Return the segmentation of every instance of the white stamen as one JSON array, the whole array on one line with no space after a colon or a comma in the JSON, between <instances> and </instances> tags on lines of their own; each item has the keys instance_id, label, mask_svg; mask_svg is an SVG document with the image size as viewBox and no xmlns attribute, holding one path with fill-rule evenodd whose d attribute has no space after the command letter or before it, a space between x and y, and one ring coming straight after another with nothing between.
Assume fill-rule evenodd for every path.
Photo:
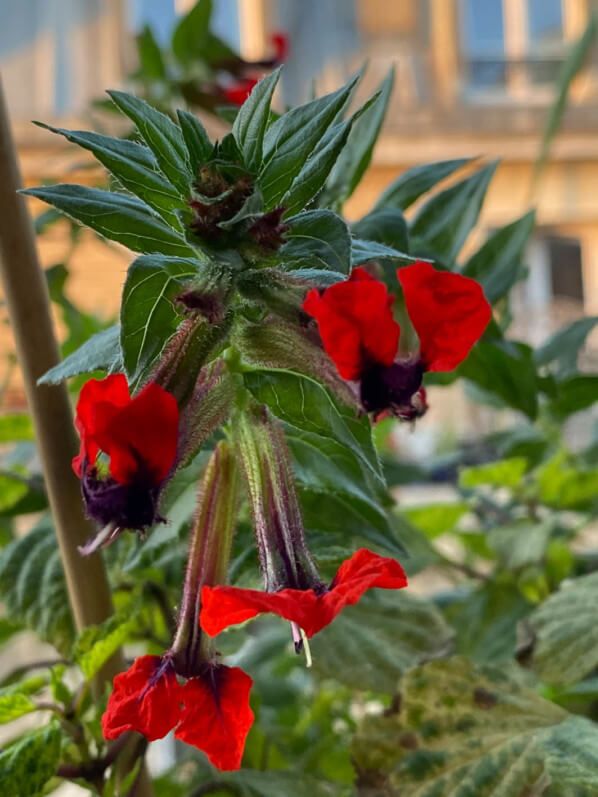
<instances>
[{"instance_id":1,"label":"white stamen","mask_svg":"<svg viewBox=\"0 0 598 797\"><path fill-rule=\"evenodd\" d=\"M306 667L309 668L312 666L312 659L310 647L308 639L303 629L299 629L305 653L306 661Z\"/></svg>"}]
</instances>

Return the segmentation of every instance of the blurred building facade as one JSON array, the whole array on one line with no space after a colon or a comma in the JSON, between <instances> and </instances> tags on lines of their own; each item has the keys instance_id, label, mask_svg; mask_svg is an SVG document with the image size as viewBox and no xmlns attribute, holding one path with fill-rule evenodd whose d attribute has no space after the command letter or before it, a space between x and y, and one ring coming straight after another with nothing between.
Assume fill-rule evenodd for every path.
<instances>
[{"instance_id":1,"label":"blurred building facade","mask_svg":"<svg viewBox=\"0 0 598 797\"><path fill-rule=\"evenodd\" d=\"M288 31L292 50L283 81L282 101L290 103L306 100L314 79L320 92L332 90L367 59L370 64L360 93L368 95L395 62L398 76L386 123L368 174L346 208L351 219L366 213L382 190L402 171L422 162L477 155L484 159L501 158L501 164L490 188L479 227L467 245L472 250L487 231L508 223L536 205L538 228L526 254L531 277L518 293L517 331L536 343L562 322L586 313L598 314L598 61L593 54L571 88L568 110L536 194L532 193L532 177L546 115L554 98L554 81L570 45L584 32L592 11L598 11L598 0L300 0L214 0L216 30L249 58L258 58L267 50L269 33L277 28ZM0 66L12 114L27 184L49 179L89 181L89 172L78 169L86 159L63 140L33 127L27 120L36 117L68 127L92 127L88 104L107 87L121 85L132 67L131 35L148 21L163 41L178 15L194 4L189 0L0 0L3 22L0 32ZM121 251L108 252L90 237L73 263L72 290L88 309L96 305L108 312L115 311L128 257ZM58 229L41 244L44 261L54 263L68 243Z\"/></svg>"}]
</instances>

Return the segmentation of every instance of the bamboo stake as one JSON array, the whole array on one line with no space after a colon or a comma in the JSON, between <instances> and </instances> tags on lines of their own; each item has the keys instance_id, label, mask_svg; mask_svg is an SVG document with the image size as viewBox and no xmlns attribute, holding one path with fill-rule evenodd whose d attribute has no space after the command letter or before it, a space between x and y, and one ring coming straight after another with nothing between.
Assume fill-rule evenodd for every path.
<instances>
[{"instance_id":1,"label":"bamboo stake","mask_svg":"<svg viewBox=\"0 0 598 797\"><path fill-rule=\"evenodd\" d=\"M77 629L106 620L114 611L102 556L81 557L77 550L93 532L91 524L84 516L79 484L71 468L71 460L78 447L66 385L37 386L38 378L61 360L51 318L47 284L37 256L34 228L23 197L16 193L22 185L3 89L0 80L0 272L10 322L14 337L26 395L33 422L37 447L41 459L46 487L62 559L70 601ZM95 683L95 691L103 692L102 684L124 668L123 654L118 652L104 666ZM135 790L136 797L151 797L152 788L148 778L143 774Z\"/></svg>"}]
</instances>

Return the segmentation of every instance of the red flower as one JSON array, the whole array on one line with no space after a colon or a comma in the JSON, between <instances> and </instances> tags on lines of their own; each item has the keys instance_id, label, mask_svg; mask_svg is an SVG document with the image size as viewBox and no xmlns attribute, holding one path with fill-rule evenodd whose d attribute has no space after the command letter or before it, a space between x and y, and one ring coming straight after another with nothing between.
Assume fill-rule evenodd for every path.
<instances>
[{"instance_id":1,"label":"red flower","mask_svg":"<svg viewBox=\"0 0 598 797\"><path fill-rule=\"evenodd\" d=\"M169 657L148 656L137 658L129 670L116 676L114 680L114 688L102 719L102 729L106 739L115 739L126 731L139 731L150 741L161 738L174 728L176 737L206 753L212 764L222 770L238 769L241 763L246 737L255 717L249 705L249 694L253 680L240 669L219 665L207 668L203 675L189 678L184 685L180 685L173 665Z\"/></svg>"},{"instance_id":2,"label":"red flower","mask_svg":"<svg viewBox=\"0 0 598 797\"><path fill-rule=\"evenodd\" d=\"M286 588L274 593L224 586L204 586L202 592L201 627L209 636L214 636L229 626L250 619L261 613L272 612L296 624L303 629L307 637L311 637L331 622L345 606L357 603L365 591L372 588L398 589L407 586L407 580L401 565L393 559L382 557L366 549L360 549L341 565L328 589L318 592L313 589L302 590Z\"/></svg>"},{"instance_id":3,"label":"red flower","mask_svg":"<svg viewBox=\"0 0 598 797\"><path fill-rule=\"evenodd\" d=\"M392 315L391 307L392 301L384 284L375 280L362 268L355 269L347 281L333 285L322 292L310 290L302 308L317 321L324 349L335 363L341 377L350 380L361 380L361 398L366 410L379 414L390 410L400 417L413 417L425 411L425 397L421 383L424 371L450 371L465 359L474 343L480 338L491 317L491 309L478 282L458 274L435 270L430 263L420 261L396 271L402 287L408 314L420 341L420 353L404 359L397 359L400 330Z\"/></svg>"},{"instance_id":4,"label":"red flower","mask_svg":"<svg viewBox=\"0 0 598 797\"><path fill-rule=\"evenodd\" d=\"M254 714L249 705L249 695L253 680L242 669L220 666L210 671L206 676L192 678L182 687L184 708L175 736L182 741L197 747L205 752L212 764L222 770L234 770L240 767L246 738L254 719Z\"/></svg>"},{"instance_id":5,"label":"red flower","mask_svg":"<svg viewBox=\"0 0 598 797\"><path fill-rule=\"evenodd\" d=\"M491 308L484 296L482 286L474 280L452 272L436 271L430 263L418 262L412 265L399 269L397 275L403 289L407 311L420 340L420 355L427 371L452 371L466 358L475 342L481 337L491 317Z\"/></svg>"},{"instance_id":6,"label":"red flower","mask_svg":"<svg viewBox=\"0 0 598 797\"><path fill-rule=\"evenodd\" d=\"M247 77L249 78L243 78L223 88L223 94L226 100L232 104L240 106L246 101L255 85L257 84L258 80L257 78Z\"/></svg>"},{"instance_id":7,"label":"red flower","mask_svg":"<svg viewBox=\"0 0 598 797\"><path fill-rule=\"evenodd\" d=\"M86 461L92 467L101 448L110 458L109 470L113 478L121 484L131 484L139 476L154 486L165 480L176 457L178 438L179 410L175 398L155 383L150 383L135 397L131 399L126 379L123 374L109 375L103 380L89 380L82 388L77 406L75 425L81 437L81 452L73 461L73 468L81 479Z\"/></svg>"},{"instance_id":8,"label":"red flower","mask_svg":"<svg viewBox=\"0 0 598 797\"><path fill-rule=\"evenodd\" d=\"M359 267L353 270L348 280L332 285L321 293L316 289L309 291L303 305L305 311L317 320L324 349L334 361L341 376L349 381L359 379L372 362L387 366L391 365L397 353L400 329L393 317L391 308L394 298L388 294L386 286L369 275L364 268Z\"/></svg>"},{"instance_id":9,"label":"red flower","mask_svg":"<svg viewBox=\"0 0 598 797\"><path fill-rule=\"evenodd\" d=\"M136 659L130 669L115 676L114 687L109 699L106 711L102 717L102 728L105 739L115 739L126 731L137 731L145 736L149 742L163 737L178 723L181 711L182 691L173 668L162 663L162 659L157 656L146 655Z\"/></svg>"},{"instance_id":10,"label":"red flower","mask_svg":"<svg viewBox=\"0 0 598 797\"><path fill-rule=\"evenodd\" d=\"M289 50L289 44L288 37L283 32L275 32L271 34L270 39L275 49L275 63L279 63L283 62L288 58Z\"/></svg>"}]
</instances>

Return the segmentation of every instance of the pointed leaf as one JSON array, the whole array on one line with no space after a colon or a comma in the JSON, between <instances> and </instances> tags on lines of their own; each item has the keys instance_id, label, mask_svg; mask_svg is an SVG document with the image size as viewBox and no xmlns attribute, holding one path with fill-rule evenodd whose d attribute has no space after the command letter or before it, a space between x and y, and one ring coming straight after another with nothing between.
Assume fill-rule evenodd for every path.
<instances>
[{"instance_id":1,"label":"pointed leaf","mask_svg":"<svg viewBox=\"0 0 598 797\"><path fill-rule=\"evenodd\" d=\"M142 31L136 38L137 47L139 59L139 69L140 77L145 80L159 81L167 79L166 69L161 50L154 36L152 29L146 24Z\"/></svg>"},{"instance_id":2,"label":"pointed leaf","mask_svg":"<svg viewBox=\"0 0 598 797\"><path fill-rule=\"evenodd\" d=\"M489 185L497 166L497 160L482 168L466 179L435 195L424 204L410 226L410 237L415 240L412 247L425 248L425 252L429 252L443 258L450 263L454 262L463 244L476 223Z\"/></svg>"},{"instance_id":3,"label":"pointed leaf","mask_svg":"<svg viewBox=\"0 0 598 797\"><path fill-rule=\"evenodd\" d=\"M309 158L279 203L285 208L285 214L291 215L298 213L308 206L321 189L327 177L335 163L347 140L351 126L351 121L345 121L333 127L329 128L319 143L317 151Z\"/></svg>"},{"instance_id":4,"label":"pointed leaf","mask_svg":"<svg viewBox=\"0 0 598 797\"><path fill-rule=\"evenodd\" d=\"M143 256L136 259L129 268L123 292L121 312L121 344L125 369L130 379L134 381L142 375L160 353L168 340L174 333L183 316L176 307L174 299L183 292L185 283L197 276L202 262L188 258L172 258Z\"/></svg>"},{"instance_id":5,"label":"pointed leaf","mask_svg":"<svg viewBox=\"0 0 598 797\"><path fill-rule=\"evenodd\" d=\"M475 383L484 391L490 393L507 406L520 410L533 420L536 416L538 408L537 395L537 378L530 347L520 343L494 342L478 342L471 351L464 363L459 368L458 373Z\"/></svg>"},{"instance_id":6,"label":"pointed leaf","mask_svg":"<svg viewBox=\"0 0 598 797\"><path fill-rule=\"evenodd\" d=\"M299 430L333 439L348 447L357 458L379 483L383 484L379 460L371 439L371 428L367 417L357 418L353 410L338 403L329 392L310 379L289 373L279 372L256 371L244 374L245 385L257 400L267 404L275 415L285 422Z\"/></svg>"},{"instance_id":7,"label":"pointed leaf","mask_svg":"<svg viewBox=\"0 0 598 797\"><path fill-rule=\"evenodd\" d=\"M280 76L281 68L278 68L269 75L261 80L253 89L250 95L240 109L233 124L232 132L243 156L247 168L253 171L258 171L262 161L262 147L265 132L268 124L272 97Z\"/></svg>"},{"instance_id":8,"label":"pointed leaf","mask_svg":"<svg viewBox=\"0 0 598 797\"><path fill-rule=\"evenodd\" d=\"M504 296L522 276L522 259L526 245L535 223L535 211L530 211L520 218L491 234L482 246L467 262L462 270L463 274L476 280L481 283L485 295L489 302L494 303Z\"/></svg>"},{"instance_id":9,"label":"pointed leaf","mask_svg":"<svg viewBox=\"0 0 598 797\"><path fill-rule=\"evenodd\" d=\"M377 97L354 124L346 144L328 180L325 192L328 201L344 203L352 194L362 178L371 160L374 147L379 135L388 107L394 84L394 76L395 70L393 66L378 88L379 93Z\"/></svg>"},{"instance_id":10,"label":"pointed leaf","mask_svg":"<svg viewBox=\"0 0 598 797\"><path fill-rule=\"evenodd\" d=\"M592 407L598 400L598 375L577 375L562 381L558 385L556 398L549 403L549 410L557 417L563 419L574 413Z\"/></svg>"},{"instance_id":11,"label":"pointed leaf","mask_svg":"<svg viewBox=\"0 0 598 797\"><path fill-rule=\"evenodd\" d=\"M354 236L359 239L380 243L399 251L406 252L409 246L407 224L403 215L398 209L388 207L378 209L371 212L352 225L351 231Z\"/></svg>"},{"instance_id":12,"label":"pointed leaf","mask_svg":"<svg viewBox=\"0 0 598 797\"><path fill-rule=\"evenodd\" d=\"M338 216L328 210L315 210L304 212L287 220L291 230L285 233L286 242L277 253L277 259L285 269L325 269L347 274L351 266L351 238L346 223Z\"/></svg>"},{"instance_id":13,"label":"pointed leaf","mask_svg":"<svg viewBox=\"0 0 598 797\"><path fill-rule=\"evenodd\" d=\"M126 195L78 185L66 184L58 184L53 186L25 189L21 193L35 197L52 205L74 219L81 222L107 238L115 241L137 252L150 253L159 253L184 256L194 254L194 250L183 239L143 202L136 198Z\"/></svg>"},{"instance_id":14,"label":"pointed leaf","mask_svg":"<svg viewBox=\"0 0 598 797\"><path fill-rule=\"evenodd\" d=\"M259 179L267 209L276 206L308 159L316 149L325 132L333 123L338 112L344 105L358 79L355 78L342 88L330 94L293 109L282 116L269 127L264 138L264 164Z\"/></svg>"},{"instance_id":15,"label":"pointed leaf","mask_svg":"<svg viewBox=\"0 0 598 797\"><path fill-rule=\"evenodd\" d=\"M71 131L36 122L37 125L50 131L62 135L68 140L92 152L99 161L114 175L124 188L137 196L155 210L173 227L180 230L181 224L175 210L185 209L185 204L174 187L157 172L157 162L149 148L131 141L112 138L88 131Z\"/></svg>"},{"instance_id":16,"label":"pointed leaf","mask_svg":"<svg viewBox=\"0 0 598 797\"><path fill-rule=\"evenodd\" d=\"M374 210L385 207L391 207L401 210L405 210L421 196L429 191L438 183L445 179L471 161L471 158L460 159L436 162L411 168L399 176L382 194L375 205Z\"/></svg>"},{"instance_id":17,"label":"pointed leaf","mask_svg":"<svg viewBox=\"0 0 598 797\"><path fill-rule=\"evenodd\" d=\"M352 268L373 260L390 259L400 265L404 265L414 262L416 258L413 257L376 241L362 240L358 238L353 238L351 244L351 264Z\"/></svg>"},{"instance_id":18,"label":"pointed leaf","mask_svg":"<svg viewBox=\"0 0 598 797\"><path fill-rule=\"evenodd\" d=\"M193 114L184 110L178 110L177 114L183 137L187 148L188 156L192 173L196 176L199 169L209 158L213 151L214 147L201 121Z\"/></svg>"},{"instance_id":19,"label":"pointed leaf","mask_svg":"<svg viewBox=\"0 0 598 797\"><path fill-rule=\"evenodd\" d=\"M93 335L84 344L58 364L44 374L38 381L38 385L47 384L57 384L70 377L99 370L111 373L122 371L123 367L120 345L120 325L118 324Z\"/></svg>"},{"instance_id":20,"label":"pointed leaf","mask_svg":"<svg viewBox=\"0 0 598 797\"><path fill-rule=\"evenodd\" d=\"M145 142L152 151L162 172L179 191L184 198L190 194L190 187L193 177L188 159L187 150L181 129L167 116L151 106L143 100L125 92L112 90L107 92L119 109L134 122Z\"/></svg>"},{"instance_id":21,"label":"pointed leaf","mask_svg":"<svg viewBox=\"0 0 598 797\"><path fill-rule=\"evenodd\" d=\"M212 12L212 0L199 0L186 15L181 18L174 31L172 39L172 50L176 58L183 66L187 66L195 60L201 59L203 48L208 39L210 21Z\"/></svg>"},{"instance_id":22,"label":"pointed leaf","mask_svg":"<svg viewBox=\"0 0 598 797\"><path fill-rule=\"evenodd\" d=\"M537 365L546 365L557 360L559 375L564 375L575 369L579 353L585 342L587 337L598 321L598 316L591 316L586 318L582 318L559 330L534 351L534 359Z\"/></svg>"}]
</instances>

